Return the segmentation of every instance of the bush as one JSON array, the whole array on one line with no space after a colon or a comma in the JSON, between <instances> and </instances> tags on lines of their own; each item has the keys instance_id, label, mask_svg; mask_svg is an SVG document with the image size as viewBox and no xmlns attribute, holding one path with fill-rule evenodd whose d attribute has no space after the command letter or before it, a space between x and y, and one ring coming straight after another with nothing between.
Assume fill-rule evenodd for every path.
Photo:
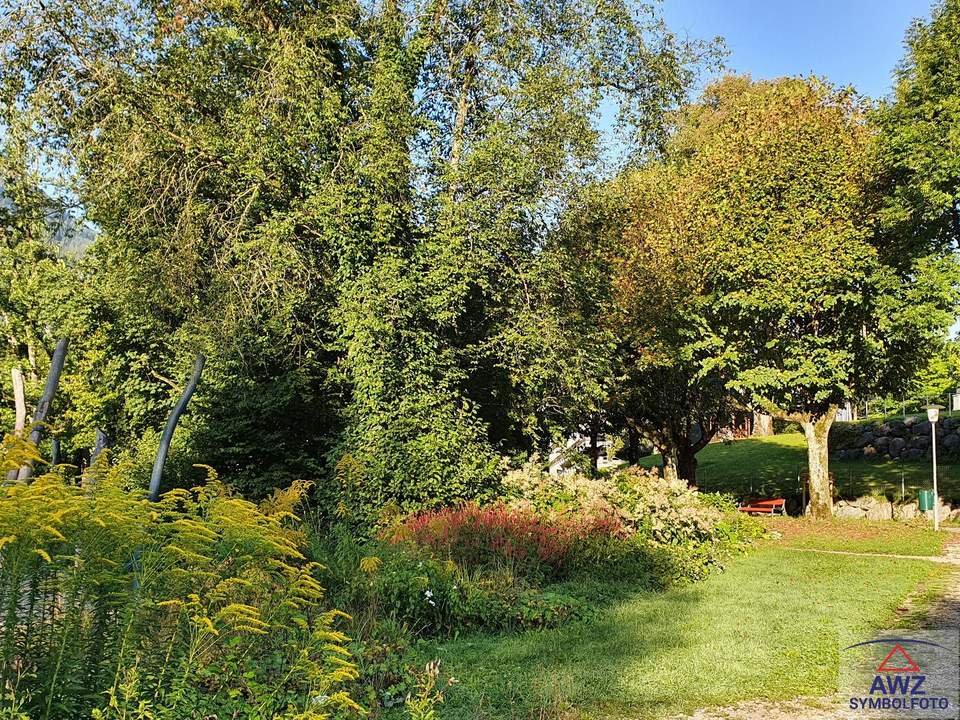
<instances>
[{"instance_id":1,"label":"bush","mask_svg":"<svg viewBox=\"0 0 960 720\"><path fill-rule=\"evenodd\" d=\"M7 690L4 703L37 719L146 717L317 718L357 706L341 686L357 676L345 646L348 638L334 628L339 612L322 610L323 591L315 576L320 568L302 555L303 535L292 526L293 509L307 488L301 482L258 506L234 496L212 473L204 487L169 492L157 503L149 503L122 465L109 470L102 464L78 486L53 473L39 476L32 483L11 485L0 489L0 609L2 613L0 681ZM20 463L23 443L7 438L0 454L4 470Z\"/></svg>"},{"instance_id":2,"label":"bush","mask_svg":"<svg viewBox=\"0 0 960 720\"><path fill-rule=\"evenodd\" d=\"M802 432L802 428L800 424L794 421L787 420L780 418L774 418L773 423L773 430L775 435Z\"/></svg>"},{"instance_id":3,"label":"bush","mask_svg":"<svg viewBox=\"0 0 960 720\"><path fill-rule=\"evenodd\" d=\"M532 511L546 516L573 516L583 514L617 516L621 515L617 506L617 486L607 478L599 478L580 473L567 473L555 476L543 471L535 458L519 469L508 472L503 480L503 490L506 501L511 507Z\"/></svg>"},{"instance_id":4,"label":"bush","mask_svg":"<svg viewBox=\"0 0 960 720\"><path fill-rule=\"evenodd\" d=\"M717 527L723 519L723 512L712 504L704 501L702 495L689 487L685 481L679 479L670 481L641 468L631 468L617 476L616 504L630 527L658 543L672 545L686 545L696 543L709 543L718 540Z\"/></svg>"},{"instance_id":5,"label":"bush","mask_svg":"<svg viewBox=\"0 0 960 720\"><path fill-rule=\"evenodd\" d=\"M710 566L719 564L725 555L750 540L763 534L762 524L738 512L731 498L697 492L680 480L670 482L662 478L656 470L633 467L613 474L607 478L591 478L578 474L549 475L533 463L507 474L503 484L510 507L538 512L552 518L591 517L606 518L621 525L620 540L612 542L599 541L598 551L618 560L594 566L608 572L623 564L632 565L634 576L645 575L649 584L663 586L682 579L699 579ZM634 536L632 545L621 540L626 536Z\"/></svg>"}]
</instances>

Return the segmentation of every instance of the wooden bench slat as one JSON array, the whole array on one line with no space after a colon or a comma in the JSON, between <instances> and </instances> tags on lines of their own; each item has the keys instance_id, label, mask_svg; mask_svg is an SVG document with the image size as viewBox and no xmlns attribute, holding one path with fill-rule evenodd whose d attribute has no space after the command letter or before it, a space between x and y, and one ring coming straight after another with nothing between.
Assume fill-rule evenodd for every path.
<instances>
[{"instance_id":1,"label":"wooden bench slat","mask_svg":"<svg viewBox=\"0 0 960 720\"><path fill-rule=\"evenodd\" d=\"M764 514L774 514L776 513L785 514L785 499L757 499L737 508L742 512Z\"/></svg>"}]
</instances>

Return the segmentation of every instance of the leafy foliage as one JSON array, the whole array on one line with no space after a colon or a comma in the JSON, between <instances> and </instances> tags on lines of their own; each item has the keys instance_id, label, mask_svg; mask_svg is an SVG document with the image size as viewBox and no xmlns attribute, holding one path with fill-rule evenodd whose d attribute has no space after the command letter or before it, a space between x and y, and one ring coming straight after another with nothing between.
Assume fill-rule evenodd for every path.
<instances>
[{"instance_id":1,"label":"leafy foliage","mask_svg":"<svg viewBox=\"0 0 960 720\"><path fill-rule=\"evenodd\" d=\"M715 46L674 37L651 6L626 0L490 6L476 2L277 4L167 1L135 5L119 0L82 0L60 9L41 2L14 3L0 38L6 147L23 162L9 163L10 175L29 187L58 185L57 201L75 206L97 229L96 241L74 269L90 292L79 295L81 326L92 329L91 341L75 348L63 412L70 455L88 447L98 426L125 452L161 423L194 351L211 358L180 448L184 467L202 457L248 494L260 496L299 477L317 477L325 499L340 491L335 469L348 456L364 490L353 499L360 516L387 502L406 508L485 496L499 475L497 452L526 448L544 424L532 420L541 388L557 384L559 357L542 352L542 329L558 325L549 305L540 302L546 276L537 254L573 190L598 171L601 145L596 112L606 102L618 106L625 139L638 151L663 137L663 111L679 102L699 65L715 57ZM28 176L23 167L60 167L56 179ZM41 292L28 297L41 309L53 301Z\"/></svg>"},{"instance_id":2,"label":"leafy foliage","mask_svg":"<svg viewBox=\"0 0 960 720\"><path fill-rule=\"evenodd\" d=\"M933 5L931 20L914 22L906 37L907 54L896 72L893 98L881 104L873 119L880 131L878 147L882 170L880 186L885 198L879 216L885 233L890 234L892 247L898 252L919 244L922 248L931 244L943 249L955 247L960 238L960 120L960 60L953 51L960 39L960 4L955 0L944 0Z\"/></svg>"},{"instance_id":3,"label":"leafy foliage","mask_svg":"<svg viewBox=\"0 0 960 720\"><path fill-rule=\"evenodd\" d=\"M495 505L481 508L473 503L455 508L420 512L409 517L391 533L392 542L409 541L468 568L476 568L505 563L515 572L525 575L561 575L574 564L579 543L602 537L614 540L623 535L623 529L615 518L585 514L556 519L542 519L531 513Z\"/></svg>"},{"instance_id":4,"label":"leafy foliage","mask_svg":"<svg viewBox=\"0 0 960 720\"><path fill-rule=\"evenodd\" d=\"M825 440L836 407L849 397L900 391L916 369L916 357L928 354L949 326L956 306L958 273L955 260L928 243L902 248L888 235L876 232L879 203L874 138L863 99L818 80L792 79L758 82L732 75L707 88L701 101L687 106L676 115L676 128L661 157L620 178L613 188L612 228L594 240L602 258L612 257L613 275L610 307L624 318L623 376L643 371L642 382L628 383L624 395L639 386L637 406L657 421L663 394L673 399L668 418L686 427L696 421L702 440L729 410L730 393L744 406L804 423L810 445L811 498L815 513L829 513Z\"/></svg>"},{"instance_id":5,"label":"leafy foliage","mask_svg":"<svg viewBox=\"0 0 960 720\"><path fill-rule=\"evenodd\" d=\"M522 509L535 510L547 517L566 518L584 516L614 519L624 537L636 536L672 548L701 548L707 551L709 563L720 562L726 553L762 534L760 526L737 511L732 501L694 490L685 481L664 479L657 470L633 467L604 478L593 478L574 473L553 476L544 472L533 462L522 469L509 473L503 483L510 506Z\"/></svg>"}]
</instances>

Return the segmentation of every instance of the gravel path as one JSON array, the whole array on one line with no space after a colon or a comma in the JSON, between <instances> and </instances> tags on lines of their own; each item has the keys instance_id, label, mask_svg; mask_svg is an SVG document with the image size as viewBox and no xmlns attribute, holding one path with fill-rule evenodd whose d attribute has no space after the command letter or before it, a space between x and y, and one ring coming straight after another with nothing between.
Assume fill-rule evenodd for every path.
<instances>
[{"instance_id":1,"label":"gravel path","mask_svg":"<svg viewBox=\"0 0 960 720\"><path fill-rule=\"evenodd\" d=\"M960 626L960 575L956 575L945 593L931 608L929 615L929 626L951 626L956 627ZM945 557L960 565L960 532L954 539L946 545Z\"/></svg>"},{"instance_id":2,"label":"gravel path","mask_svg":"<svg viewBox=\"0 0 960 720\"><path fill-rule=\"evenodd\" d=\"M801 698L785 701L752 700L725 707L704 708L687 715L677 716L671 720L860 720L865 717L864 713L842 708L837 698L827 697L823 698ZM960 572L956 572L946 592L931 607L926 615L924 624L931 628L942 626L960 627ZM946 545L944 556L932 557L889 555L880 555L886 557L921 560L960 565L960 530L950 529L958 535ZM878 556L871 554L837 551L801 550L834 554Z\"/></svg>"}]
</instances>

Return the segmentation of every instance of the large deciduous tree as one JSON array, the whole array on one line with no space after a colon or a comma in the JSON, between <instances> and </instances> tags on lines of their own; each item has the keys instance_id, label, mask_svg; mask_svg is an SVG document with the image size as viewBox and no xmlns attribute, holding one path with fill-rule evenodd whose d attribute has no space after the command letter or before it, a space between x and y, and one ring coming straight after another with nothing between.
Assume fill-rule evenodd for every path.
<instances>
[{"instance_id":1,"label":"large deciduous tree","mask_svg":"<svg viewBox=\"0 0 960 720\"><path fill-rule=\"evenodd\" d=\"M563 240L572 262L587 257L603 274L603 282L593 282L596 308L593 319L598 332L605 335L612 358L604 407L630 431L645 434L661 451L665 476L696 482L697 453L709 443L719 429L730 421L732 404L725 377L703 363L709 352L702 335L703 317L713 299L704 267L713 239L707 210L674 164L664 161L650 161L601 189L590 189L586 206L572 216Z\"/></svg>"},{"instance_id":2,"label":"large deciduous tree","mask_svg":"<svg viewBox=\"0 0 960 720\"><path fill-rule=\"evenodd\" d=\"M716 348L707 365L731 376L727 386L753 407L800 422L807 438L811 512L820 518L832 514L827 438L838 406L846 398L900 389L913 372L917 355L926 353L950 322L955 300L956 265L932 246L917 243L893 256L890 237L876 231L874 133L866 121L864 104L851 91L835 89L817 80L790 79L755 83L743 78L729 78L710 89L702 102L686 110L674 141L675 162L708 209L713 248L702 271L714 297L705 314L704 342Z\"/></svg>"},{"instance_id":3,"label":"large deciduous tree","mask_svg":"<svg viewBox=\"0 0 960 720\"><path fill-rule=\"evenodd\" d=\"M832 514L827 438L838 407L846 398L900 390L949 325L956 296L956 266L935 242L903 244L879 228L875 133L867 121L867 105L848 90L838 90L814 78L756 82L744 77L729 77L707 88L701 101L683 108L663 155L617 181L625 212L611 241L614 307L621 308L620 323L628 372L635 372L641 408L649 419L670 403L657 395L670 384L655 373L678 379L696 403L670 408L683 432L701 412L709 433L709 409L729 413L731 396L742 406L800 422L807 438L811 511L821 517ZM686 395L676 390L666 394L677 401Z\"/></svg>"}]
</instances>

